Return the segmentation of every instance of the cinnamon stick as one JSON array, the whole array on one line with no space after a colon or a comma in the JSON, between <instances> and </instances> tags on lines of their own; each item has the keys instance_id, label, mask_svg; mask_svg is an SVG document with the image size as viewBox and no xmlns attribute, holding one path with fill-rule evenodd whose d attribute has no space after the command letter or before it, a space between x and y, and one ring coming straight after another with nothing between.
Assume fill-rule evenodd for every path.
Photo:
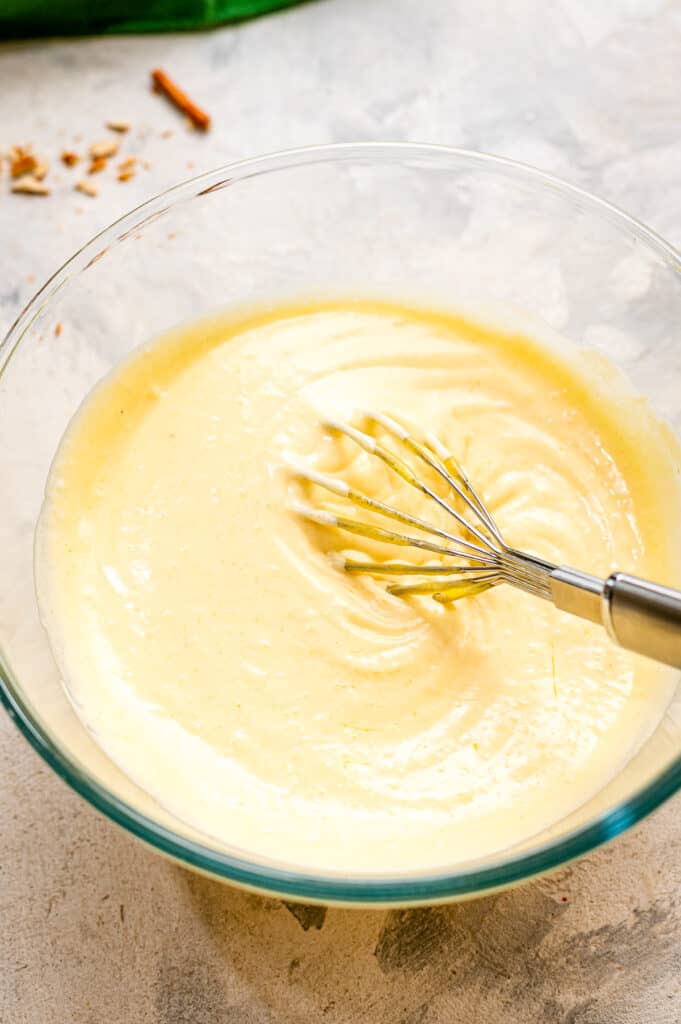
<instances>
[{"instance_id":1,"label":"cinnamon stick","mask_svg":"<svg viewBox=\"0 0 681 1024\"><path fill-rule=\"evenodd\" d=\"M153 88L162 93L183 113L188 116L194 125L202 131L206 131L210 128L211 120L210 116L192 101L162 69L154 69L151 73Z\"/></svg>"}]
</instances>

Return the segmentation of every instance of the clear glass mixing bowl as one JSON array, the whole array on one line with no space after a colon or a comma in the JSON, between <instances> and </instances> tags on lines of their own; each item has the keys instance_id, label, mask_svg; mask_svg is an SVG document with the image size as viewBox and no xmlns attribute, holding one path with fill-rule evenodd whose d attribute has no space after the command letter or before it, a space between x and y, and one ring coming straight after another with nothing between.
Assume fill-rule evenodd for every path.
<instances>
[{"instance_id":1,"label":"clear glass mixing bowl","mask_svg":"<svg viewBox=\"0 0 681 1024\"><path fill-rule=\"evenodd\" d=\"M505 160L457 150L418 145L364 144L305 149L248 161L209 173L168 191L118 221L78 252L38 293L13 326L0 349L0 533L4 567L0 589L0 667L4 703L20 729L50 766L97 809L155 848L189 866L230 881L289 898L363 904L428 902L477 894L549 870L615 836L668 798L681 784L681 702L678 695L655 732L625 769L579 810L520 847L437 874L353 876L305 871L294 864L274 863L209 839L187 826L129 780L93 742L66 697L38 616L33 581L33 536L51 458L68 421L96 381L135 346L174 325L216 309L335 294L391 298L462 310L499 309L522 315L581 346L598 349L623 369L660 415L681 434L681 257L655 234L616 209L539 171Z\"/></svg>"}]
</instances>

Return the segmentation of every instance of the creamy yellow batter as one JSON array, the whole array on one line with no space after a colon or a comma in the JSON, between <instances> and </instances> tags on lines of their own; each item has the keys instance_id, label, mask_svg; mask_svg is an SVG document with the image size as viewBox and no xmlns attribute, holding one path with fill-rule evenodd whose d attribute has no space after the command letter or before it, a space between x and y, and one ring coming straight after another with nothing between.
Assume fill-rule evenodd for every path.
<instances>
[{"instance_id":1,"label":"creamy yellow batter","mask_svg":"<svg viewBox=\"0 0 681 1024\"><path fill-rule=\"evenodd\" d=\"M282 309L237 321L226 317L178 330L137 353L96 388L75 419L55 459L37 539L36 574L43 616L69 692L82 717L115 762L178 817L225 844L258 856L314 868L364 872L428 869L491 855L541 832L580 805L614 775L660 719L675 673L618 649L596 627L553 610L549 604L504 586L446 609L427 598L404 600L388 595L382 581L343 575L329 556L330 550L368 550L364 542L303 523L291 509L291 496L301 496L286 467L292 461L336 474L378 497L422 514L433 513L375 460L319 429L319 417L353 418L358 407L392 413L435 433L456 453L490 506L509 544L605 576L615 567L670 583L679 583L677 449L669 434L606 365L566 363L544 346L452 317L379 304L344 303ZM325 496L313 488L304 498L319 503ZM378 557L395 557L395 549L376 547Z\"/></svg>"}]
</instances>

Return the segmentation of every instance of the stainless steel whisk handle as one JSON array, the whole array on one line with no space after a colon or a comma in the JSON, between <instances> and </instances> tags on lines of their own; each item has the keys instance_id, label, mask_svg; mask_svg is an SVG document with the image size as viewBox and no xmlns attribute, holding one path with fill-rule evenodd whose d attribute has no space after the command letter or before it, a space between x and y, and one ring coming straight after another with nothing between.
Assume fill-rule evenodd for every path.
<instances>
[{"instance_id":1,"label":"stainless steel whisk handle","mask_svg":"<svg viewBox=\"0 0 681 1024\"><path fill-rule=\"evenodd\" d=\"M550 573L551 598L556 607L604 626L611 638L622 647L681 669L681 591L619 572L613 573L604 581L594 576L565 567L558 567Z\"/></svg>"}]
</instances>

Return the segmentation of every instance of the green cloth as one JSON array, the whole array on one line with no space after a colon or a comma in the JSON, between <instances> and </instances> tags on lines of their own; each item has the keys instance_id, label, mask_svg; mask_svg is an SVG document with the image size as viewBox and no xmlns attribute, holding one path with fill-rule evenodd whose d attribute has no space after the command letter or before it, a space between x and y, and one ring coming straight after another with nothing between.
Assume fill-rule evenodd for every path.
<instances>
[{"instance_id":1,"label":"green cloth","mask_svg":"<svg viewBox=\"0 0 681 1024\"><path fill-rule=\"evenodd\" d=\"M110 32L153 32L205 28L229 21L242 20L291 5L298 0L0 0L0 40L50 35L88 34Z\"/></svg>"}]
</instances>

